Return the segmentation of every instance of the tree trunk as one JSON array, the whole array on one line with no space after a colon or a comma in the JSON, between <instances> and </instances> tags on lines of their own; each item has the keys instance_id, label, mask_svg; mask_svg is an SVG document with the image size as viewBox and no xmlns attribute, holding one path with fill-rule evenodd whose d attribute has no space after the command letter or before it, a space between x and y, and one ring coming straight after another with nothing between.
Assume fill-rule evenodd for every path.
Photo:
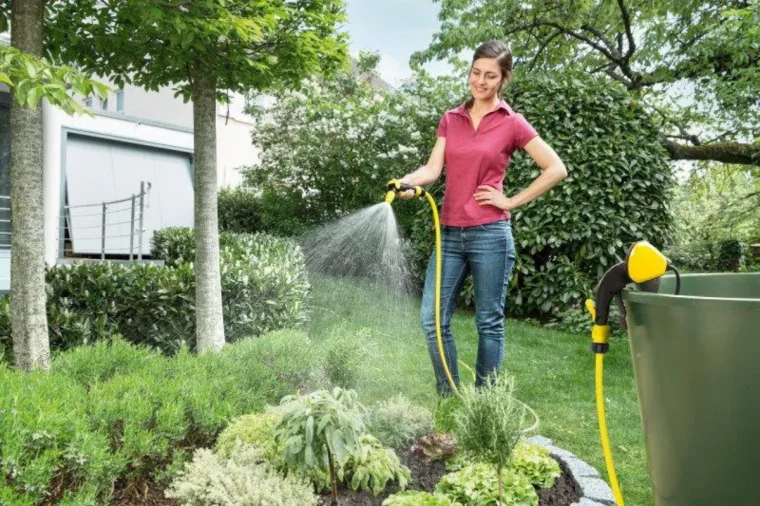
<instances>
[{"instance_id":1,"label":"tree trunk","mask_svg":"<svg viewBox=\"0 0 760 506\"><path fill-rule=\"evenodd\" d=\"M731 164L760 165L760 144L722 143L713 143L694 146L682 144L670 140L666 140L664 145L673 160L708 160Z\"/></svg>"},{"instance_id":2,"label":"tree trunk","mask_svg":"<svg viewBox=\"0 0 760 506\"><path fill-rule=\"evenodd\" d=\"M193 81L192 95L194 107L194 160L195 240L196 252L195 267L196 289L196 335L198 352L219 351L225 343L223 320L218 223L217 192L216 131L216 81L205 77L196 77Z\"/></svg>"},{"instance_id":3,"label":"tree trunk","mask_svg":"<svg viewBox=\"0 0 760 506\"><path fill-rule=\"evenodd\" d=\"M45 264L44 257L42 113L41 103L34 110L12 98L10 111L11 123L10 191L11 205L11 310L13 351L16 366L24 370L37 368L48 369L50 355L46 308ZM42 57L44 0L12 0L11 28L11 46L37 57Z\"/></svg>"}]
</instances>

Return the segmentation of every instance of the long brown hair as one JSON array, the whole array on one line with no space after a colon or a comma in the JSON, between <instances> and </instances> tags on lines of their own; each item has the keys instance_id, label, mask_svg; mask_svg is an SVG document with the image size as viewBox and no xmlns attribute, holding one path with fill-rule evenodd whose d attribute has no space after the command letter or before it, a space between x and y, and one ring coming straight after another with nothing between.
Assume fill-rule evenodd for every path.
<instances>
[{"instance_id":1,"label":"long brown hair","mask_svg":"<svg viewBox=\"0 0 760 506\"><path fill-rule=\"evenodd\" d=\"M484 58L495 59L499 65L502 75L502 83L499 89L499 92L511 81L513 60L512 54L508 44L500 40L490 40L480 45L475 51L472 60L472 64L479 59ZM471 108L474 103L474 98L472 97L466 101L466 107Z\"/></svg>"}]
</instances>

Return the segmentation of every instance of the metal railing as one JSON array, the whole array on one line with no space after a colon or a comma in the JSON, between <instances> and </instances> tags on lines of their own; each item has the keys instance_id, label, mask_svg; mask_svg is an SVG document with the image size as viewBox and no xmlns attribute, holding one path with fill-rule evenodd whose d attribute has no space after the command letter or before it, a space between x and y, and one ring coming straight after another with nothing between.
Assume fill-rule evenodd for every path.
<instances>
[{"instance_id":1,"label":"metal railing","mask_svg":"<svg viewBox=\"0 0 760 506\"><path fill-rule=\"evenodd\" d=\"M61 214L58 232L63 244L60 256L96 253L96 248L92 247L93 241L99 241L100 246L99 251L101 260L105 260L107 254L128 255L129 260L133 260L136 256L138 261L142 260L145 229L145 210L149 205L149 194L152 183L143 181L140 185L139 193L117 200L71 206L65 205ZM120 244L124 238L129 238L129 247L115 247L106 243L110 240L118 239ZM90 247L75 247L75 242L82 244L88 242ZM128 231L124 234L123 225L129 225ZM90 230L99 232L88 234ZM135 249L135 238L137 238L137 246ZM68 240L70 247L65 246Z\"/></svg>"}]
</instances>

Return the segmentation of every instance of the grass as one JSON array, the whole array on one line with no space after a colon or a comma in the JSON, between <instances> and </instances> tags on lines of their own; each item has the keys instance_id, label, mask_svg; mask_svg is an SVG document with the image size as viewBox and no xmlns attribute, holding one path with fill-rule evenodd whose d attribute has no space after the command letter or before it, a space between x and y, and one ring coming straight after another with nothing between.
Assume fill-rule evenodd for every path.
<instances>
[{"instance_id":1,"label":"grass","mask_svg":"<svg viewBox=\"0 0 760 506\"><path fill-rule=\"evenodd\" d=\"M365 285L355 282L314 278L313 283L313 314L309 334L318 345L339 327L342 332L355 333L367 341L369 357L361 373L357 388L360 401L369 405L401 393L417 403L435 411L437 404L431 363L419 324L419 301L385 296ZM589 348L590 335L575 335L509 320L506 324L506 352L503 368L516 377L518 396L536 410L541 420L538 432L597 468L606 480L606 474L599 436L594 397L594 358ZM627 340L613 340L605 361L605 393L608 423L616 468L627 503L641 506L653 504L635 383ZM459 310L451 321L460 361L472 368L476 360L477 338L473 313ZM460 366L460 376L464 382L473 381L472 375Z\"/></svg>"}]
</instances>

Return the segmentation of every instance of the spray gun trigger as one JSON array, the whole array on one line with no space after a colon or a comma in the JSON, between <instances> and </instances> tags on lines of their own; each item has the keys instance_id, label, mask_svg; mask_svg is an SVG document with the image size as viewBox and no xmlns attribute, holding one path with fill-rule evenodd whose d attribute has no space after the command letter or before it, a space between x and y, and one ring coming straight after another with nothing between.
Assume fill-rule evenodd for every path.
<instances>
[{"instance_id":1,"label":"spray gun trigger","mask_svg":"<svg viewBox=\"0 0 760 506\"><path fill-rule=\"evenodd\" d=\"M591 299L586 299L585 304L585 306L587 310L590 314L594 322L596 319L596 309L594 301Z\"/></svg>"}]
</instances>

